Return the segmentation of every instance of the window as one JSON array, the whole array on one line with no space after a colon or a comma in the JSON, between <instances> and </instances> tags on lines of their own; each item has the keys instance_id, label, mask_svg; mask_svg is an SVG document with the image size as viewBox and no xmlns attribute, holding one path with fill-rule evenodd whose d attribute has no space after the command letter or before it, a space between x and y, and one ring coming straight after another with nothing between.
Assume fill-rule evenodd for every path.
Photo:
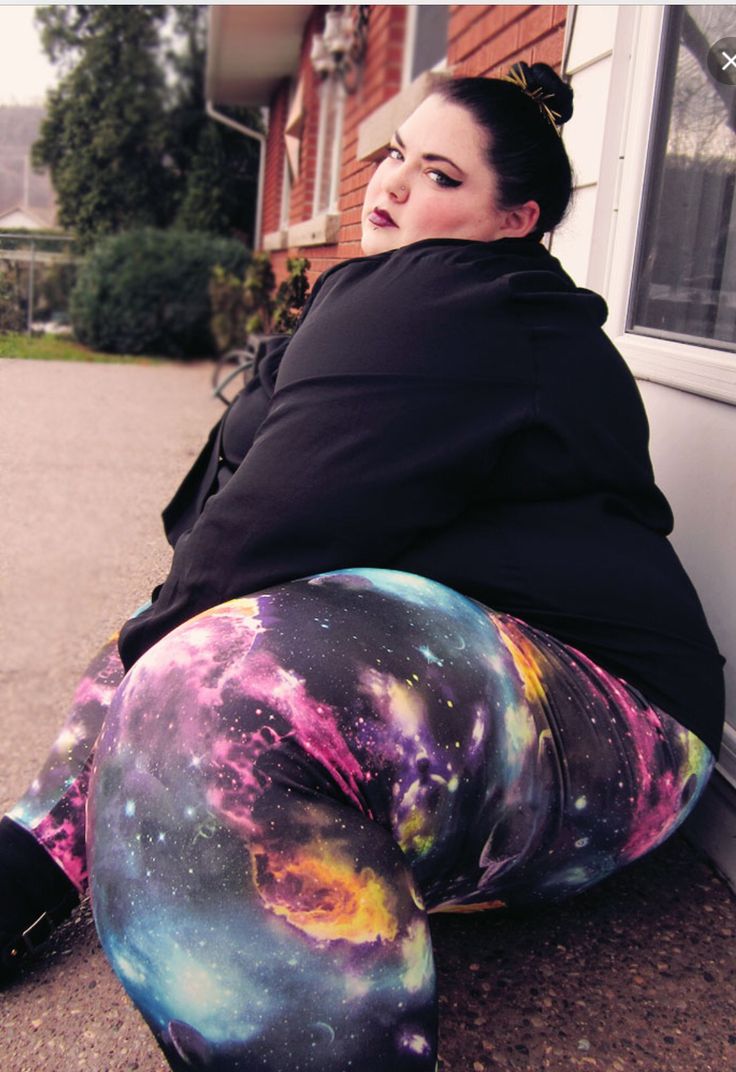
<instances>
[{"instance_id":1,"label":"window","mask_svg":"<svg viewBox=\"0 0 736 1072\"><path fill-rule=\"evenodd\" d=\"M330 211L336 211L338 198L342 142L342 123L344 107L344 89L338 80L327 77L320 86L320 106L315 183L313 205L313 216Z\"/></svg>"},{"instance_id":2,"label":"window","mask_svg":"<svg viewBox=\"0 0 736 1072\"><path fill-rule=\"evenodd\" d=\"M736 96L736 85L718 81L709 69L708 52L715 43L734 34L733 7L709 5L703 6L674 6L668 10L664 30L663 49L648 163L644 204L626 329L635 334L736 352Z\"/></svg>"},{"instance_id":3,"label":"window","mask_svg":"<svg viewBox=\"0 0 736 1072\"><path fill-rule=\"evenodd\" d=\"M422 73L439 65L446 58L449 16L449 5L411 5L409 9L404 67L404 83L409 84Z\"/></svg>"},{"instance_id":4,"label":"window","mask_svg":"<svg viewBox=\"0 0 736 1072\"><path fill-rule=\"evenodd\" d=\"M288 229L290 217L292 187L300 172L300 161L304 119L303 96L303 81L301 77L296 85L290 85L288 110L284 130L284 157L280 212L280 228Z\"/></svg>"}]
</instances>

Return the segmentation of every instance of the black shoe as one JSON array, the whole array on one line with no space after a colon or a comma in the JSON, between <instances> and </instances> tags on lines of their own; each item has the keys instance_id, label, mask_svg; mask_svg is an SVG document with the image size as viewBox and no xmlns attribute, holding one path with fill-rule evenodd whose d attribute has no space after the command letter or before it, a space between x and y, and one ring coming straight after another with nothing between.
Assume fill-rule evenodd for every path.
<instances>
[{"instance_id":1,"label":"black shoe","mask_svg":"<svg viewBox=\"0 0 736 1072\"><path fill-rule=\"evenodd\" d=\"M80 899L77 889L33 835L6 815L0 821L0 983L13 977L22 963L44 946L56 926L69 915Z\"/></svg>"}]
</instances>

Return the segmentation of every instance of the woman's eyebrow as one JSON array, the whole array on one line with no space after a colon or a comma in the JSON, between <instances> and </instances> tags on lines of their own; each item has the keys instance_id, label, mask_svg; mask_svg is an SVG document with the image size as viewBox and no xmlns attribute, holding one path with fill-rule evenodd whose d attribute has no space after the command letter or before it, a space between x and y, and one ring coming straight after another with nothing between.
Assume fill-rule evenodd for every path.
<instances>
[{"instance_id":1,"label":"woman's eyebrow","mask_svg":"<svg viewBox=\"0 0 736 1072\"><path fill-rule=\"evenodd\" d=\"M465 171L449 158L440 154L424 153L421 158L428 162L442 161L450 165L461 175L465 175ZM395 139L401 149L407 148L397 129L394 134Z\"/></svg>"}]
</instances>

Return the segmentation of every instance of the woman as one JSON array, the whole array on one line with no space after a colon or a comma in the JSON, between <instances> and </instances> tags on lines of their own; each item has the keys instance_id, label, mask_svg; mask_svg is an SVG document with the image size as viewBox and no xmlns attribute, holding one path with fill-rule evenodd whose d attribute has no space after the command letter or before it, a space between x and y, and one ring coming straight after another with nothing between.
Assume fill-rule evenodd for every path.
<instances>
[{"instance_id":1,"label":"woman","mask_svg":"<svg viewBox=\"0 0 736 1072\"><path fill-rule=\"evenodd\" d=\"M721 662L696 596L667 540L672 516L651 475L645 415L632 377L601 329L605 303L572 283L538 240L560 221L570 196L570 168L554 123L571 115L571 93L547 67L519 65L506 80L463 79L442 85L402 124L367 189L362 219L364 255L322 275L293 337L273 347L218 429L164 516L175 551L171 571L150 606L123 627L119 647L126 678L111 645L83 681L60 749L2 827L8 960L23 954L17 934L45 910L58 917L89 874L96 922L108 958L148 1022L173 1069L432 1070L436 1062L436 1005L427 912L535 903L584 889L661 842L687 815L711 773L723 717ZM86 827L83 816L91 749L99 728ZM41 873L54 881L53 897L34 894Z\"/></svg>"}]
</instances>

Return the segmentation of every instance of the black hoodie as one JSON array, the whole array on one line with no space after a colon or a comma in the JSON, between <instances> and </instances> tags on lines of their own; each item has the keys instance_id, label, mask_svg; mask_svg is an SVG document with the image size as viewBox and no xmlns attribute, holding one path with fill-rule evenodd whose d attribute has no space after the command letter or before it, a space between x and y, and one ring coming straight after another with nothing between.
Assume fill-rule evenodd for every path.
<instances>
[{"instance_id":1,"label":"black hoodie","mask_svg":"<svg viewBox=\"0 0 736 1072\"><path fill-rule=\"evenodd\" d=\"M442 582L494 609L512 613L574 647L637 688L717 751L723 720L722 663L695 593L668 540L673 515L654 481L648 450L648 425L635 380L601 328L607 312L602 298L576 286L544 248L531 240L504 239L491 243L430 239L388 253L344 262L320 277L293 339L276 347L260 365L257 378L234 403L164 516L175 549L172 568L151 609L123 627L119 651L127 668L160 637L204 608L299 577L346 567L382 567L410 571Z\"/></svg>"}]
</instances>

